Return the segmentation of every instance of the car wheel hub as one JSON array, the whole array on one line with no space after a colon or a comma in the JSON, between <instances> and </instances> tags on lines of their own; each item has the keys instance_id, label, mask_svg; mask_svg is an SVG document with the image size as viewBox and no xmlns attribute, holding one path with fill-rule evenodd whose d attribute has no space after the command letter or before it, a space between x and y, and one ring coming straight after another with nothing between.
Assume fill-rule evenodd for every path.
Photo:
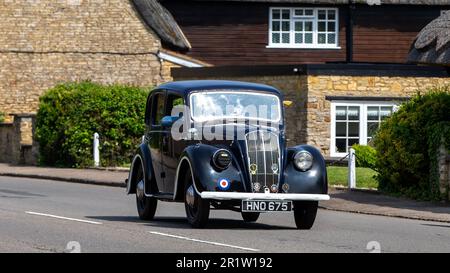
<instances>
[{"instance_id":1,"label":"car wheel hub","mask_svg":"<svg viewBox=\"0 0 450 273\"><path fill-rule=\"evenodd\" d=\"M195 194L194 189L192 184L187 190L186 193L186 202L189 207L194 208L195 202Z\"/></svg>"},{"instance_id":2,"label":"car wheel hub","mask_svg":"<svg viewBox=\"0 0 450 273\"><path fill-rule=\"evenodd\" d=\"M139 200L143 200L145 195L144 192L144 181L142 180L138 182L136 189L137 196Z\"/></svg>"}]
</instances>

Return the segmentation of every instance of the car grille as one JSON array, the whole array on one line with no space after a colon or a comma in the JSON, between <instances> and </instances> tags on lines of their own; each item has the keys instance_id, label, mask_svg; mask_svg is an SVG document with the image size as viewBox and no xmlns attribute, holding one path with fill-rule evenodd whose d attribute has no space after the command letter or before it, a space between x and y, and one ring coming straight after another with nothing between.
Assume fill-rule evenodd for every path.
<instances>
[{"instance_id":1,"label":"car grille","mask_svg":"<svg viewBox=\"0 0 450 273\"><path fill-rule=\"evenodd\" d=\"M280 169L280 151L278 135L274 133L260 130L251 132L246 135L246 145L248 157L248 167L250 180L253 192L264 192L267 187L272 192L278 192L281 167Z\"/></svg>"}]
</instances>

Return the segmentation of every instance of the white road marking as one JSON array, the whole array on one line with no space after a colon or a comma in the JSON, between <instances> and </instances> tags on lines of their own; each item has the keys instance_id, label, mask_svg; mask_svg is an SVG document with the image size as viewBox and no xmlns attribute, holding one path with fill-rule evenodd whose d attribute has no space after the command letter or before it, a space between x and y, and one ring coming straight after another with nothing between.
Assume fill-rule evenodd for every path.
<instances>
[{"instance_id":1,"label":"white road marking","mask_svg":"<svg viewBox=\"0 0 450 273\"><path fill-rule=\"evenodd\" d=\"M80 222L85 223L99 225L103 224L100 222L91 221L79 219L65 217L48 214L34 212L28 211L24 212L27 214L41 216L53 218L64 220Z\"/></svg>"},{"instance_id":2,"label":"white road marking","mask_svg":"<svg viewBox=\"0 0 450 273\"><path fill-rule=\"evenodd\" d=\"M184 240L190 241L207 244L218 246L226 247L244 250L249 251L259 252L261 250L257 249L250 248L238 246L226 244L215 242L202 240L185 237L181 236L168 234L159 232L152 232L150 231L151 234L157 235L174 238Z\"/></svg>"}]
</instances>

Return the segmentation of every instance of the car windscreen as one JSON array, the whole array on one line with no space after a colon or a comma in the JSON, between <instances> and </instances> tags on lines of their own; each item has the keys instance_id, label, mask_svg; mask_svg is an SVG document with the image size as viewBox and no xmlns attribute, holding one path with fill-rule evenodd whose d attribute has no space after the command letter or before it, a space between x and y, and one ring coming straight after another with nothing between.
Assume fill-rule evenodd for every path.
<instances>
[{"instance_id":1,"label":"car windscreen","mask_svg":"<svg viewBox=\"0 0 450 273\"><path fill-rule=\"evenodd\" d=\"M204 91L191 94L190 98L191 114L194 121L205 121L217 119L225 119L264 120L272 122L280 122L281 118L281 113L280 100L276 95L259 92L245 91Z\"/></svg>"}]
</instances>

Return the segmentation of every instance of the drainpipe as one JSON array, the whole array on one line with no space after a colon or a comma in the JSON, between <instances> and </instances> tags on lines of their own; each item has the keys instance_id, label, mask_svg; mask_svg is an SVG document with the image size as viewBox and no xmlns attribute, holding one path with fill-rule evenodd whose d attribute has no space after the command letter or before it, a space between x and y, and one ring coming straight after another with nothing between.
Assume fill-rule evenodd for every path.
<instances>
[{"instance_id":1,"label":"drainpipe","mask_svg":"<svg viewBox=\"0 0 450 273\"><path fill-rule=\"evenodd\" d=\"M354 11L356 8L354 1L355 0L350 0L348 6L347 10L346 31L346 62L349 63L353 62L353 35L354 15Z\"/></svg>"}]
</instances>

